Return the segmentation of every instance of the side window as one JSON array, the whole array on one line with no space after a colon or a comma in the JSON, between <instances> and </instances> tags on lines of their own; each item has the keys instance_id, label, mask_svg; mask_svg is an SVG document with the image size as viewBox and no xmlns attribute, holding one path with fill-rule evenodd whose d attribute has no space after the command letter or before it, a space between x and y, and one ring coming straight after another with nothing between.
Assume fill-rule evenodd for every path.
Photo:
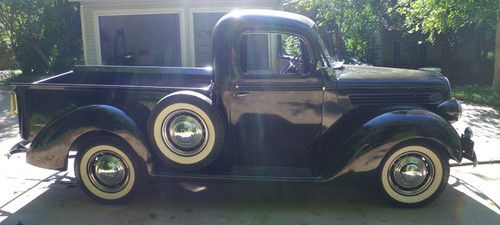
<instances>
[{"instance_id":1,"label":"side window","mask_svg":"<svg viewBox=\"0 0 500 225\"><path fill-rule=\"evenodd\" d=\"M308 75L310 66L309 65L310 62L306 44L302 39L294 35L274 33L250 33L242 36L240 40L239 62L240 66L240 70L244 77L252 78L253 77L302 77Z\"/></svg>"}]
</instances>

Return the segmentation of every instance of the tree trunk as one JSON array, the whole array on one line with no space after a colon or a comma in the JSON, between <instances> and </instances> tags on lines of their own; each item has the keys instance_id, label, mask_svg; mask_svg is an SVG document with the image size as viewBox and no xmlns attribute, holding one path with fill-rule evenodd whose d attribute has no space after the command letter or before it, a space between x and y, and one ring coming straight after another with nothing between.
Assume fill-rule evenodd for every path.
<instances>
[{"instance_id":1,"label":"tree trunk","mask_svg":"<svg viewBox=\"0 0 500 225\"><path fill-rule=\"evenodd\" d=\"M441 58L441 67L442 73L452 81L457 78L456 75L451 72L451 65L453 61L454 53L454 52L448 39L443 34L443 38L442 36L439 41Z\"/></svg>"},{"instance_id":2,"label":"tree trunk","mask_svg":"<svg viewBox=\"0 0 500 225\"><path fill-rule=\"evenodd\" d=\"M347 55L347 53L345 43L341 34L339 33L341 32L335 32L335 45L337 52L341 59L345 58Z\"/></svg>"},{"instance_id":3,"label":"tree trunk","mask_svg":"<svg viewBox=\"0 0 500 225\"><path fill-rule=\"evenodd\" d=\"M23 37L21 39L35 51L46 65L49 65L49 60L45 53L41 47L38 42L33 40L33 41Z\"/></svg>"},{"instance_id":4,"label":"tree trunk","mask_svg":"<svg viewBox=\"0 0 500 225\"><path fill-rule=\"evenodd\" d=\"M496 39L495 44L496 42L495 53L495 70L494 74L493 87L496 91L498 93L500 93L500 22L498 22L496 28Z\"/></svg>"}]
</instances>

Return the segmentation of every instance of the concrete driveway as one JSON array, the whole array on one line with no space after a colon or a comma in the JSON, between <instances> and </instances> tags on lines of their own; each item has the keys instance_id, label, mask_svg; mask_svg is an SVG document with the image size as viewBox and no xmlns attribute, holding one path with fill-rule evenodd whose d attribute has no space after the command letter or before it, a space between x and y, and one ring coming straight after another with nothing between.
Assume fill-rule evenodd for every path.
<instances>
[{"instance_id":1,"label":"concrete driveway","mask_svg":"<svg viewBox=\"0 0 500 225\"><path fill-rule=\"evenodd\" d=\"M61 172L36 168L26 163L24 154L18 154L9 159L3 156L14 143L19 140L16 119L8 115L8 89L0 86L0 159L0 224L189 224L418 224L500 224L500 164L479 165L476 169L469 166L453 167L448 187L440 198L427 207L416 209L401 209L390 206L375 192L373 185L362 177L347 177L328 185L294 184L273 183L269 184L233 184L225 183L191 184L157 181L153 182L128 205L101 205L87 198L77 186L72 170ZM479 158L484 161L500 159L500 116L498 111L488 107L466 105L463 120L454 124L460 131L466 126L473 126Z\"/></svg>"}]
</instances>

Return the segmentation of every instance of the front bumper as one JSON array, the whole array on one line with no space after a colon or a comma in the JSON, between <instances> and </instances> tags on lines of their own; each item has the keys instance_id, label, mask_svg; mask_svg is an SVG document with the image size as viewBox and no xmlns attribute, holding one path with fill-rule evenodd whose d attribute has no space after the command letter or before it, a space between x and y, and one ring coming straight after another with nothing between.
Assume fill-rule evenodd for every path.
<instances>
[{"instance_id":1,"label":"front bumper","mask_svg":"<svg viewBox=\"0 0 500 225\"><path fill-rule=\"evenodd\" d=\"M465 158L473 162L473 166L476 167L478 163L477 157L475 152L474 149L474 141L472 141L472 139L473 133L471 128L467 127L464 132L461 136L460 141L461 141L462 153L463 158Z\"/></svg>"}]
</instances>

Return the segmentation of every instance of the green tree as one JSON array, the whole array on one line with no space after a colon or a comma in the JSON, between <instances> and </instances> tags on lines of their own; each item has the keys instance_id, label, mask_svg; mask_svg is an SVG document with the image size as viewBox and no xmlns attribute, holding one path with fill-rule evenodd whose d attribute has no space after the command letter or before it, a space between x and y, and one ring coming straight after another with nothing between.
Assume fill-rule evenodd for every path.
<instances>
[{"instance_id":1,"label":"green tree","mask_svg":"<svg viewBox=\"0 0 500 225\"><path fill-rule=\"evenodd\" d=\"M0 70L5 70L18 68L18 65L13 55L12 51L12 47L8 37L5 32L3 32L4 29L1 23L0 25Z\"/></svg>"},{"instance_id":2,"label":"green tree","mask_svg":"<svg viewBox=\"0 0 500 225\"><path fill-rule=\"evenodd\" d=\"M0 23L3 27L2 34L8 37L17 60L21 67L24 73L33 73L44 74L49 71L58 72L70 68L73 64L82 62L82 50L79 8L76 3L69 3L68 0L2 0L0 3Z\"/></svg>"},{"instance_id":3,"label":"green tree","mask_svg":"<svg viewBox=\"0 0 500 225\"><path fill-rule=\"evenodd\" d=\"M497 13L500 9L500 5L498 0L413 0L399 0L397 6L397 11L405 16L405 22L411 32L419 32L428 35L428 40L432 42L436 40L441 35L452 32L459 32L464 28L469 28L478 29L487 27L489 32L493 32L497 23Z\"/></svg>"},{"instance_id":4,"label":"green tree","mask_svg":"<svg viewBox=\"0 0 500 225\"><path fill-rule=\"evenodd\" d=\"M490 46L494 46L495 38L495 28L498 22L498 12L500 12L500 5L498 0L402 0L398 0L398 2L391 10L399 12L406 19L404 21L409 33L420 33L424 35L429 42L440 45L441 51L441 56L443 67L445 74L450 68L453 62L456 51L466 42L477 39L481 39ZM494 65L490 56L488 65Z\"/></svg>"},{"instance_id":5,"label":"green tree","mask_svg":"<svg viewBox=\"0 0 500 225\"><path fill-rule=\"evenodd\" d=\"M380 28L383 26L381 18L378 13L382 6L380 1L362 0L355 1L347 0L290 0L285 5L285 10L295 12L312 18L317 24L322 31L321 35L325 40L330 52L335 51L336 54L343 58L353 57L366 62L372 63L375 59L378 51L377 38L380 38Z\"/></svg>"}]
</instances>

